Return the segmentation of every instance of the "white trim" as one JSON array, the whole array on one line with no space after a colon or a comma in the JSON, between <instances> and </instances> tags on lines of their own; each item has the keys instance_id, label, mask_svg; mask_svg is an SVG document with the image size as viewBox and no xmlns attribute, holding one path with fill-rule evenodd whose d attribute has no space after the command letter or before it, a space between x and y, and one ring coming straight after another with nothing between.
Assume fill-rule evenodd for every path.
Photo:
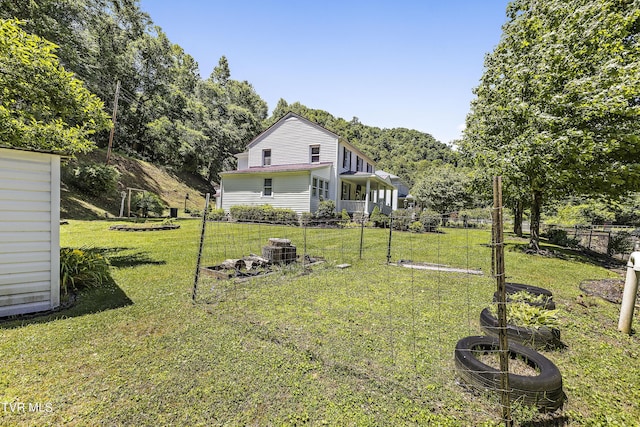
<instances>
[{"instance_id":1,"label":"white trim","mask_svg":"<svg viewBox=\"0 0 640 427\"><path fill-rule=\"evenodd\" d=\"M51 308L57 308L60 304L60 158L57 156L51 156L51 241L50 245L51 249L51 285L50 294Z\"/></svg>"}]
</instances>

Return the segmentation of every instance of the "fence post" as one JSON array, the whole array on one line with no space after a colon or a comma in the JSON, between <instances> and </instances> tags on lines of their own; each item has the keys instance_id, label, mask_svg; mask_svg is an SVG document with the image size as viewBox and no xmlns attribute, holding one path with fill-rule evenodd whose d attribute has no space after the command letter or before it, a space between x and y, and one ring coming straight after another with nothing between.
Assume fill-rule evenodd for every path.
<instances>
[{"instance_id":1,"label":"fence post","mask_svg":"<svg viewBox=\"0 0 640 427\"><path fill-rule=\"evenodd\" d=\"M363 237L364 231L365 215L364 211L363 211L361 219L361 225L360 242L359 255L359 259L362 259L363 247Z\"/></svg>"},{"instance_id":2,"label":"fence post","mask_svg":"<svg viewBox=\"0 0 640 427\"><path fill-rule=\"evenodd\" d=\"M391 249L392 233L392 229L393 215L392 213L389 217L389 236L388 241L387 260L387 264L391 263L390 262L391 256Z\"/></svg>"},{"instance_id":3,"label":"fence post","mask_svg":"<svg viewBox=\"0 0 640 427\"><path fill-rule=\"evenodd\" d=\"M209 204L210 197L210 193L206 194L205 206L203 211L203 215L199 247L197 259L196 268L193 287L192 292L192 302L195 303L197 294L197 286L199 278L199 274L203 247L207 220L206 220Z\"/></svg>"}]
</instances>

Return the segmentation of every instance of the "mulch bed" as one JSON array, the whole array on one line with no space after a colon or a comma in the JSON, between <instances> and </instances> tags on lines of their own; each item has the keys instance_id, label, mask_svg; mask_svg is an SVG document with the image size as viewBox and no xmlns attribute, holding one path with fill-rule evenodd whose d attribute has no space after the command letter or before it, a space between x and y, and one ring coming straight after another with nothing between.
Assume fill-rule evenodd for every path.
<instances>
[{"instance_id":1,"label":"mulch bed","mask_svg":"<svg viewBox=\"0 0 640 427\"><path fill-rule=\"evenodd\" d=\"M601 280L591 280L585 281L580 284L580 289L584 292L590 295L599 297L613 303L621 304L625 281L622 279L603 279Z\"/></svg>"},{"instance_id":2,"label":"mulch bed","mask_svg":"<svg viewBox=\"0 0 640 427\"><path fill-rule=\"evenodd\" d=\"M124 231L155 231L168 230L172 230L180 228L180 225L174 224L169 224L165 225L151 225L141 226L119 225L114 225L109 227L109 230Z\"/></svg>"}]
</instances>

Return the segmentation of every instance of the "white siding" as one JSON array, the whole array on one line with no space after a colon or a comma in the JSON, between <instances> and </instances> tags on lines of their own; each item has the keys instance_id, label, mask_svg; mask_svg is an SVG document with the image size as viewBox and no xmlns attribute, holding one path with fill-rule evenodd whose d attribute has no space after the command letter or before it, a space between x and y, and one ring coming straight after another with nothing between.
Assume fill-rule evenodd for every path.
<instances>
[{"instance_id":1,"label":"white siding","mask_svg":"<svg viewBox=\"0 0 640 427\"><path fill-rule=\"evenodd\" d=\"M295 116L292 116L283 120L253 142L249 148L249 167L255 167L262 166L262 153L264 149L271 149L271 165L304 164L311 163L310 152L310 146L320 145L320 162L335 162L337 157L338 138L330 132L320 128Z\"/></svg>"},{"instance_id":2,"label":"white siding","mask_svg":"<svg viewBox=\"0 0 640 427\"><path fill-rule=\"evenodd\" d=\"M260 174L225 175L222 180L223 190L221 207L228 212L231 206L240 205L270 205L277 208L286 208L294 210L298 213L309 212L310 207L309 188L309 172L305 171L301 173L288 173L264 175ZM265 177L272 179L273 196L269 197L262 197L262 191Z\"/></svg>"},{"instance_id":3,"label":"white siding","mask_svg":"<svg viewBox=\"0 0 640 427\"><path fill-rule=\"evenodd\" d=\"M13 315L50 309L59 306L59 248L60 158L55 155L20 151L0 148L0 316Z\"/></svg>"}]
</instances>

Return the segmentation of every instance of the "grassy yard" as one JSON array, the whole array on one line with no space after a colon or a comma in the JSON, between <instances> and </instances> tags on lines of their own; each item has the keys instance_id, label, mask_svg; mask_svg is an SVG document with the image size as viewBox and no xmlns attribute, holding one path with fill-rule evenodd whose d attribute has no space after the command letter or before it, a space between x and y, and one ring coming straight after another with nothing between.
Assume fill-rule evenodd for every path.
<instances>
[{"instance_id":1,"label":"grassy yard","mask_svg":"<svg viewBox=\"0 0 640 427\"><path fill-rule=\"evenodd\" d=\"M456 341L464 336L480 334L479 312L491 302L495 284L490 277L489 231L449 229L439 234L393 233L391 261L402 259L484 270L484 276L409 269L386 264L388 231L365 229L362 258L359 251L360 229L310 229L214 223L208 228L203 257L205 265L259 251L269 237L289 237L301 252L326 259L308 271L294 266L265 277L244 282L201 280L196 305L190 302L200 229L199 221L182 221L180 230L147 232L108 231L109 223L73 221L61 228L61 246L101 248L111 261L115 285L81 294L72 308L44 317L2 323L0 378L0 425L257 425L493 425L501 421L496 398L470 393L458 385L452 356ZM593 297L581 296L580 281L617 276L577 255L567 254L562 259L527 255L517 248L526 242L513 238L507 241L506 262L508 280L545 287L554 291L565 350L544 352L561 370L568 401L559 417L571 425L635 425L640 417L640 338L616 332L619 306ZM531 417L525 407L514 414L522 421ZM12 410L8 403L24 403L24 410ZM29 405L41 404L41 411L30 411ZM352 264L348 269L335 268L340 263Z\"/></svg>"}]
</instances>

